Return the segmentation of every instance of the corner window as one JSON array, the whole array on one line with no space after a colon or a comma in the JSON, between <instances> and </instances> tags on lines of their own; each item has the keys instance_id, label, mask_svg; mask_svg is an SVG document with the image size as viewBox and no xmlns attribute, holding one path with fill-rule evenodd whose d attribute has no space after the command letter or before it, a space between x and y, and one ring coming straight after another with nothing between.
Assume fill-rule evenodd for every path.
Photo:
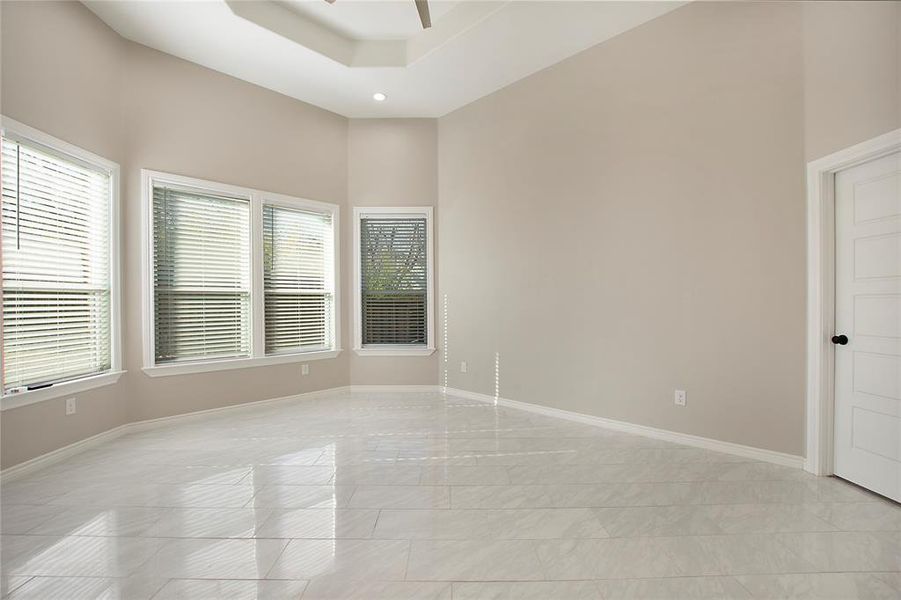
<instances>
[{"instance_id":1,"label":"corner window","mask_svg":"<svg viewBox=\"0 0 901 600\"><path fill-rule=\"evenodd\" d=\"M117 272L117 240L118 165L23 125L4 118L2 136L2 303L2 377L5 408L75 391L70 385L77 382L82 390L116 381L120 371Z\"/></svg>"},{"instance_id":2,"label":"corner window","mask_svg":"<svg viewBox=\"0 0 901 600\"><path fill-rule=\"evenodd\" d=\"M335 246L338 206L206 181L144 171L144 183L147 200L145 302L145 372L153 376L218 370L334 357L338 354Z\"/></svg>"},{"instance_id":3,"label":"corner window","mask_svg":"<svg viewBox=\"0 0 901 600\"><path fill-rule=\"evenodd\" d=\"M434 352L432 249L432 207L401 207L395 208L355 208L355 352L365 355L427 355Z\"/></svg>"}]
</instances>

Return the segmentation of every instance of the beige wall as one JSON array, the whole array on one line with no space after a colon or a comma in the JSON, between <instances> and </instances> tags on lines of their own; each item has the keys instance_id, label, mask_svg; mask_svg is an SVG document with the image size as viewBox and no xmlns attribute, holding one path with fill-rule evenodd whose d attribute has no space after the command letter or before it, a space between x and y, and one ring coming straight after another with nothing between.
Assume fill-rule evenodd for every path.
<instances>
[{"instance_id":1,"label":"beige wall","mask_svg":"<svg viewBox=\"0 0 901 600\"><path fill-rule=\"evenodd\" d=\"M348 143L348 210L343 229L345 243L342 251L347 258L353 257L352 230L352 206L436 206L438 198L437 179L437 123L430 119L361 119L350 121ZM352 352L352 330L354 319L347 319L348 349L350 356L350 380L353 385L368 384L437 384L438 352L428 357L361 357ZM347 303L350 307L353 274L352 266L349 262L344 274Z\"/></svg>"},{"instance_id":2,"label":"beige wall","mask_svg":"<svg viewBox=\"0 0 901 600\"><path fill-rule=\"evenodd\" d=\"M300 363L179 376L151 378L141 372L140 168L148 168L340 204L346 215L347 122L345 118L130 42L125 57L127 68L122 81L123 99L127 117L125 127L126 146L123 183L125 264L131 267L125 274L126 359L130 397L141 400L129 402L130 420L139 420L275 397L348 384L347 352L335 359L310 362L310 375L301 377Z\"/></svg>"},{"instance_id":3,"label":"beige wall","mask_svg":"<svg viewBox=\"0 0 901 600\"><path fill-rule=\"evenodd\" d=\"M899 31L901 27L901 2L810 2L803 5L804 31L805 143L807 160L812 160L894 129L901 127L901 85Z\"/></svg>"},{"instance_id":4,"label":"beige wall","mask_svg":"<svg viewBox=\"0 0 901 600\"><path fill-rule=\"evenodd\" d=\"M124 312L126 373L117 385L78 394L78 414L66 418L63 398L5 411L0 415L2 464L4 468L130 421L158 417L344 385L350 381L347 352L336 359L310 362L310 375L301 377L299 364L150 379L141 371L140 168L150 168L341 204L346 215L347 181L347 119L340 116L121 39L78 2L50 3L2 3L2 92L0 106L3 114L116 161L122 166Z\"/></svg>"},{"instance_id":5,"label":"beige wall","mask_svg":"<svg viewBox=\"0 0 901 600\"><path fill-rule=\"evenodd\" d=\"M445 380L438 358L360 358L350 350L351 207L380 205L436 205L440 284L436 305L441 308L446 294L450 386L521 400L797 454L803 452L804 342L804 162L901 126L898 29L901 15L899 3L694 3L602 44L438 120L349 120L121 39L79 3L2 2L0 112L122 164L126 374L118 385L78 394L79 414L64 417L63 398L7 411L0 416L3 468L128 422L353 383L430 384ZM342 216L343 349L338 360L312 362L307 378L293 365L151 379L140 371L139 169L146 167L339 203ZM688 406L678 410L671 401L674 388L688 389ZM459 360L469 361L469 374L459 373Z\"/></svg>"},{"instance_id":6,"label":"beige wall","mask_svg":"<svg viewBox=\"0 0 901 600\"><path fill-rule=\"evenodd\" d=\"M62 5L35 3L27 5L3 1L0 5L0 53L2 81L0 85L0 112L112 160L119 160L123 146L119 92L123 41L80 4ZM65 417L65 398L60 398L0 413L0 463L4 468L110 429L126 422L127 406L122 394L126 384L123 378L118 385L78 394L79 408L77 415Z\"/></svg>"},{"instance_id":7,"label":"beige wall","mask_svg":"<svg viewBox=\"0 0 901 600\"><path fill-rule=\"evenodd\" d=\"M805 161L899 127L899 3L797 4L694 3L622 35L439 119L439 170L441 295L448 295L448 385L509 398L800 455L804 449ZM679 409L672 404L674 389L688 390L688 406ZM459 361L468 360L469 373L459 373Z\"/></svg>"},{"instance_id":8,"label":"beige wall","mask_svg":"<svg viewBox=\"0 0 901 600\"><path fill-rule=\"evenodd\" d=\"M591 49L439 120L441 291L448 299L449 385L494 394L496 373L502 397L801 455L804 436L804 159L801 10L796 4L691 4ZM688 406L673 406L674 389L688 390ZM468 374L459 373L460 360L468 361Z\"/></svg>"}]
</instances>

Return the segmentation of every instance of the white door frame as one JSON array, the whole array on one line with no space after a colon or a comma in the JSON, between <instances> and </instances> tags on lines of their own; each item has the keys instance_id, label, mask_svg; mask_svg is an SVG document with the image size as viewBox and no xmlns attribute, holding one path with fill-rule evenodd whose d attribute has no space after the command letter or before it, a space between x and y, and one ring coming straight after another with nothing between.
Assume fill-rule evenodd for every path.
<instances>
[{"instance_id":1,"label":"white door frame","mask_svg":"<svg viewBox=\"0 0 901 600\"><path fill-rule=\"evenodd\" d=\"M808 276L807 323L807 450L804 469L816 475L827 476L833 474L834 377L834 346L831 341L835 325L835 216L834 177L836 172L868 161L901 150L901 128L810 162L807 167L807 243L808 249L807 272Z\"/></svg>"}]
</instances>

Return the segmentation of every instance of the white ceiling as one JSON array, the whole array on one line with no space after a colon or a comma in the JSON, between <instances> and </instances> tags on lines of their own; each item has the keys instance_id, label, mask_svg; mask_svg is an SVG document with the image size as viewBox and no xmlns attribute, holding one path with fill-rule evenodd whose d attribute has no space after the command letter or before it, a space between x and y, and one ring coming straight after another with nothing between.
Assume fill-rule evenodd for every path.
<instances>
[{"instance_id":1,"label":"white ceiling","mask_svg":"<svg viewBox=\"0 0 901 600\"><path fill-rule=\"evenodd\" d=\"M413 0L341 0L331 3L321 0L275 0L299 14L350 39L378 40L407 39L420 33L422 29L418 13ZM458 0L431 0L429 4L431 20L434 26L453 8L462 2Z\"/></svg>"},{"instance_id":2,"label":"white ceiling","mask_svg":"<svg viewBox=\"0 0 901 600\"><path fill-rule=\"evenodd\" d=\"M430 0L433 28L422 31L413 0L336 0L332 5L324 0L270 0L120 1L82 0L97 15L125 38L349 117L438 117L686 3L679 1L532 1ZM372 93L379 91L388 95L387 102L373 102Z\"/></svg>"}]
</instances>

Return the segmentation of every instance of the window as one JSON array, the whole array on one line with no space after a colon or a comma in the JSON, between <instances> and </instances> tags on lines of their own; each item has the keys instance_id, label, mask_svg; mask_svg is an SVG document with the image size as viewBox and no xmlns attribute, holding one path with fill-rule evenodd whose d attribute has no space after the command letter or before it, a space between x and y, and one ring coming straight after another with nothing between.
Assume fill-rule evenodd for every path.
<instances>
[{"instance_id":1,"label":"window","mask_svg":"<svg viewBox=\"0 0 901 600\"><path fill-rule=\"evenodd\" d=\"M118 241L117 222L118 165L4 117L2 139L2 319L2 370L4 409L75 391L73 383L84 389L115 382L119 376L117 257L113 250Z\"/></svg>"},{"instance_id":2,"label":"window","mask_svg":"<svg viewBox=\"0 0 901 600\"><path fill-rule=\"evenodd\" d=\"M332 225L332 214L268 205L263 206L265 323L265 350L267 354L330 349L333 344L332 336L334 310Z\"/></svg>"},{"instance_id":3,"label":"window","mask_svg":"<svg viewBox=\"0 0 901 600\"><path fill-rule=\"evenodd\" d=\"M413 207L409 208L355 208L355 297L356 301L355 322L355 351L360 354L379 355L427 355L434 352L434 336L432 282L432 207Z\"/></svg>"},{"instance_id":4,"label":"window","mask_svg":"<svg viewBox=\"0 0 901 600\"><path fill-rule=\"evenodd\" d=\"M155 364L186 360L249 357L251 353L250 294L250 203L248 199L222 196L161 184L153 188L154 254Z\"/></svg>"},{"instance_id":5,"label":"window","mask_svg":"<svg viewBox=\"0 0 901 600\"><path fill-rule=\"evenodd\" d=\"M147 202L145 277L145 371L152 376L208 371L331 357L337 356L337 313L335 236L338 206L144 170L145 195Z\"/></svg>"}]
</instances>

